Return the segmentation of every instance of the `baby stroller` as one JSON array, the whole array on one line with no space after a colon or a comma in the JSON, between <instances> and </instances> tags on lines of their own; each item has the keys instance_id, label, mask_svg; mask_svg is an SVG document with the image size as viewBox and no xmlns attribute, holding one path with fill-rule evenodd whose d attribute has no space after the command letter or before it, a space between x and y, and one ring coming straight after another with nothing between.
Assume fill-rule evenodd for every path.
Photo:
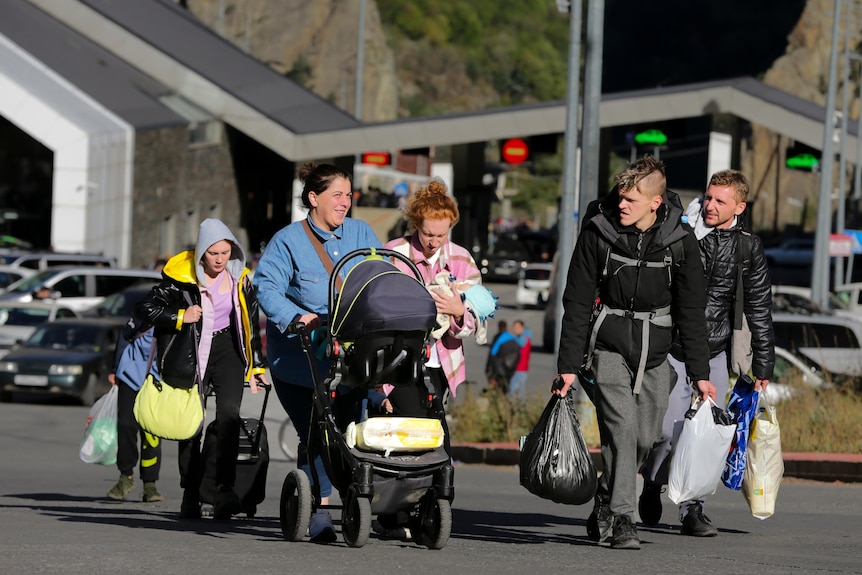
<instances>
[{"instance_id":1,"label":"baby stroller","mask_svg":"<svg viewBox=\"0 0 862 575\"><path fill-rule=\"evenodd\" d=\"M345 430L364 417L355 407L364 403L356 399L382 384L396 386L419 386L434 424L444 417L441 404L423 364L430 355L430 332L436 321L436 305L421 281L421 274L408 258L392 250L360 249L347 254L334 268L329 285L329 328L325 343L330 368L324 378L317 373L310 337L302 323L291 324L287 329L299 335L314 377L315 389L311 426L306 444L309 460L320 454L328 475L342 502L342 531L345 542L352 547L361 547L368 541L373 515L407 512L414 542L433 549L443 548L448 541L452 526L451 503L454 497L453 468L441 441L438 446L409 451L367 449L345 439ZM280 520L284 538L297 542L305 536L313 511L322 506L316 468L311 465L314 482L313 494L308 476L300 469L292 470L284 480L280 502ZM347 275L336 301L334 280L345 263L359 256L365 256ZM400 259L409 265L416 277L406 274L381 256Z\"/></svg>"}]
</instances>

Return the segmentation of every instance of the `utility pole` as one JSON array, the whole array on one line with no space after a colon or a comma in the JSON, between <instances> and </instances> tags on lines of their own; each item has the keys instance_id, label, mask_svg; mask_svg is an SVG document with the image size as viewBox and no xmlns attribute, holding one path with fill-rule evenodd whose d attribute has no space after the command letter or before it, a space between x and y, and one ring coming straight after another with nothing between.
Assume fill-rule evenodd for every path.
<instances>
[{"instance_id":1,"label":"utility pole","mask_svg":"<svg viewBox=\"0 0 862 575\"><path fill-rule=\"evenodd\" d=\"M818 201L814 257L811 283L813 300L823 308L827 308L829 288L829 257L828 252L831 224L834 153L833 148L833 127L835 107L836 89L838 38L840 28L841 0L834 0L834 8L831 53L830 55L826 115L824 121L824 141L822 157L820 189Z\"/></svg>"},{"instance_id":2,"label":"utility pole","mask_svg":"<svg viewBox=\"0 0 862 575\"><path fill-rule=\"evenodd\" d=\"M578 217L579 229L582 218L590 202L598 197L598 176L600 161L600 116L603 58L604 0L589 0L588 7L586 39L583 124L582 135L583 143L582 147L579 194Z\"/></svg>"},{"instance_id":3,"label":"utility pole","mask_svg":"<svg viewBox=\"0 0 862 575\"><path fill-rule=\"evenodd\" d=\"M557 271L555 279L556 293L555 336L555 353L559 348L559 338L563 314L562 297L565 287L569 260L574 247L577 218L576 212L578 187L577 161L579 136L580 49L582 22L582 0L556 0L560 12L568 8L570 21L568 55L567 97L563 167L563 175L558 230Z\"/></svg>"}]
</instances>

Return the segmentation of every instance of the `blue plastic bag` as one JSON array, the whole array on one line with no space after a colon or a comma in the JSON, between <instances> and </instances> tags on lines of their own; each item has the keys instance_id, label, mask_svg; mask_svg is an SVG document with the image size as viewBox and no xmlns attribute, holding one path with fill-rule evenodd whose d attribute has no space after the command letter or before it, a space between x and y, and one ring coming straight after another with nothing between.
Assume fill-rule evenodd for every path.
<instances>
[{"instance_id":1,"label":"blue plastic bag","mask_svg":"<svg viewBox=\"0 0 862 575\"><path fill-rule=\"evenodd\" d=\"M759 393L754 389L755 383L747 374L737 378L726 410L731 413L737 426L722 476L722 481L729 489L738 490L742 488L743 478L746 465L746 449L752 422L757 412Z\"/></svg>"}]
</instances>

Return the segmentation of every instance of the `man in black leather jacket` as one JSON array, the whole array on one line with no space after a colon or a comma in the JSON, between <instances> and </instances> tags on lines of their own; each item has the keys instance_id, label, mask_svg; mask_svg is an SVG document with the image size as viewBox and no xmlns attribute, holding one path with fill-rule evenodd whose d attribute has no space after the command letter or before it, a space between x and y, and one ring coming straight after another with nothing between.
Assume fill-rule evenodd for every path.
<instances>
[{"instance_id":1,"label":"man in black leather jacket","mask_svg":"<svg viewBox=\"0 0 862 575\"><path fill-rule=\"evenodd\" d=\"M739 274L742 265L743 310L751 333L752 370L756 390L765 390L772 375L774 364L774 334L772 324L771 282L760 238L744 231L741 223L749 189L745 175L735 170L723 170L712 175L704 198L693 201L686 210L687 221L697 237L706 280L707 298L706 316L710 354L710 379L716 388L716 403L724 408L729 384L730 351L734 325L734 312ZM642 469L644 488L638 505L641 521L648 526L659 523L662 509L660 496L662 485L667 483L669 455L672 448L673 426L675 420L682 420L691 400L682 350L675 346L669 359L679 379L672 392L663 425L662 438L654 447ZM679 505L683 535L702 537L716 536L718 531L703 513L703 500L691 500Z\"/></svg>"},{"instance_id":2,"label":"man in black leather jacket","mask_svg":"<svg viewBox=\"0 0 862 575\"><path fill-rule=\"evenodd\" d=\"M699 395L714 397L714 387L710 384L704 312L706 301L704 276L696 240L681 220L684 211L677 195L666 189L664 163L647 155L615 176L616 188L604 198L591 204L573 253L563 297L564 312L557 365L559 376L551 391L564 397L581 367L593 369L595 384L590 386L597 413L602 445L603 474L599 481L594 509L587 522L587 534L591 540L601 542L612 533L612 549L640 549L640 541L634 523L637 472L659 435L671 386L668 360L673 326L677 326L686 355L686 363Z\"/></svg>"}]
</instances>

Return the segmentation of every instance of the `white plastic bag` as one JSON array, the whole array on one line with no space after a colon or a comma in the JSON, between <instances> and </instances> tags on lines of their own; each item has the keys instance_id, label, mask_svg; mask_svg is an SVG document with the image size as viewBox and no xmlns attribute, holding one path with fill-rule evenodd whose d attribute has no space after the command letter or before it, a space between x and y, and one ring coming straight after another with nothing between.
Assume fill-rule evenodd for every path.
<instances>
[{"instance_id":1,"label":"white plastic bag","mask_svg":"<svg viewBox=\"0 0 862 575\"><path fill-rule=\"evenodd\" d=\"M761 394L760 407L754 421L747 447L746 467L743 476L742 491L754 517L761 519L765 519L773 515L778 492L784 471L784 465L781 447L780 430L775 408L767 402L765 394Z\"/></svg>"},{"instance_id":2,"label":"white plastic bag","mask_svg":"<svg viewBox=\"0 0 862 575\"><path fill-rule=\"evenodd\" d=\"M117 397L118 393L117 386L113 385L110 391L97 400L89 411L89 422L80 446L79 455L80 459L86 463L95 463L105 465L116 464L118 438L117 425Z\"/></svg>"},{"instance_id":3,"label":"white plastic bag","mask_svg":"<svg viewBox=\"0 0 862 575\"><path fill-rule=\"evenodd\" d=\"M690 417L692 409L686 415L679 438L675 444L670 465L670 472L668 486L668 497L676 504L710 495L715 492L725 465L731 442L736 431L736 424L716 423L713 407L719 414L723 413L711 399L706 402L700 402L694 414Z\"/></svg>"}]
</instances>

